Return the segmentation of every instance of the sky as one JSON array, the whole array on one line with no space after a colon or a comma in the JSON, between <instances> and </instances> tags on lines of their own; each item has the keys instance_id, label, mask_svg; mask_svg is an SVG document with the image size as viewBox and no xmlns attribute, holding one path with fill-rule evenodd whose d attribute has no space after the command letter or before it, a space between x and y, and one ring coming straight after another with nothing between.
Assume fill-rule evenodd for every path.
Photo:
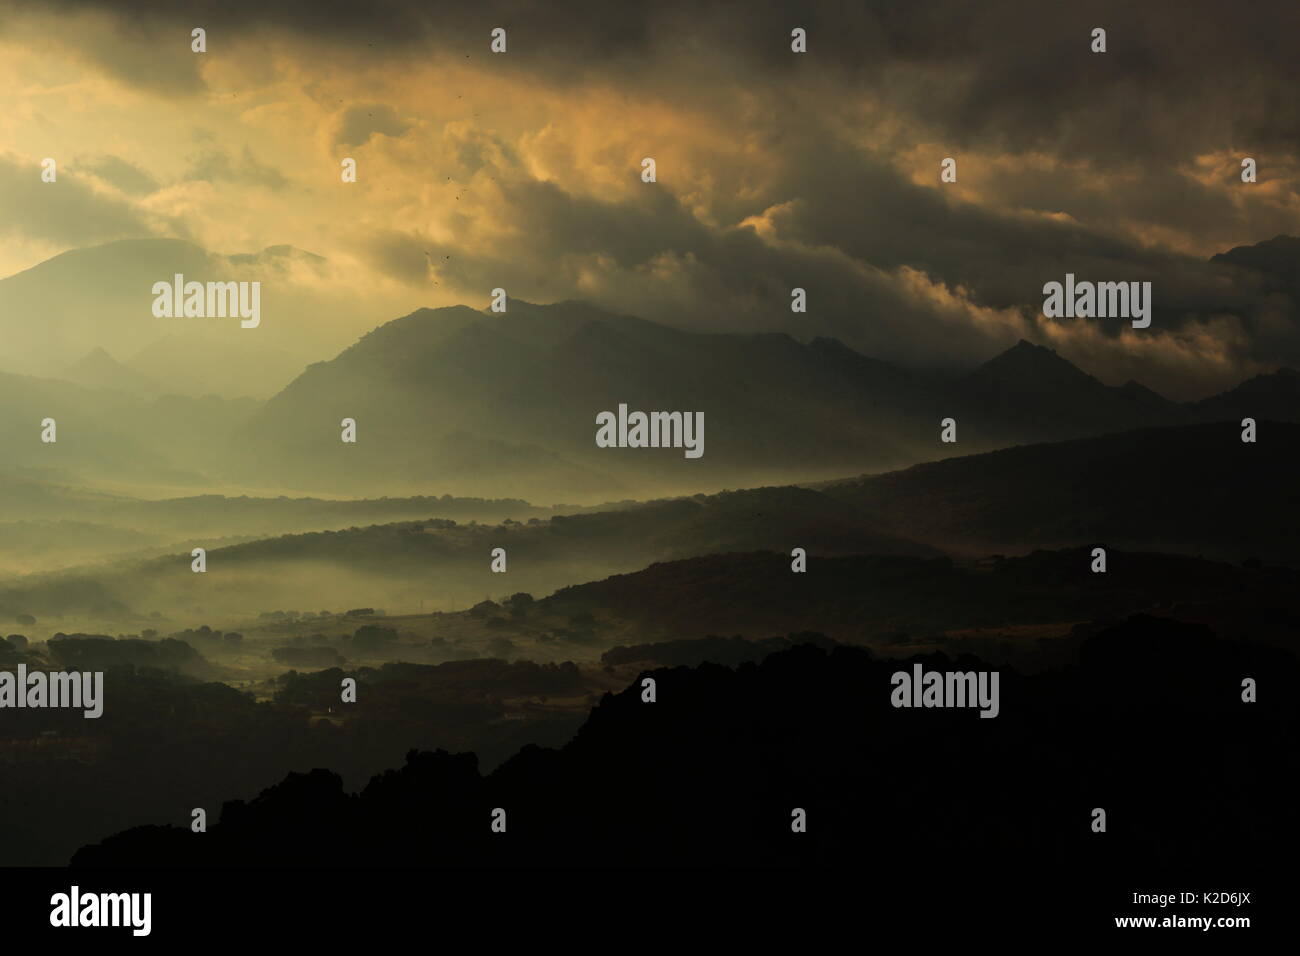
<instances>
[{"instance_id":1,"label":"sky","mask_svg":"<svg viewBox=\"0 0 1300 956\"><path fill-rule=\"evenodd\" d=\"M1300 12L1294 3L851 3L365 2L0 2L0 277L67 251L123 238L178 237L224 255L288 244L328 259L328 274L308 277L356 300L355 334L421 306L488 305L492 288L535 303L576 299L688 329L836 337L871 356L911 365L973 365L1024 338L1049 346L1107 383L1137 379L1173 398L1198 398L1280 365L1300 366L1295 298L1250 272L1208 262L1214 254L1300 231L1300 61L1293 48ZM1045 320L1042 286L1069 273L1096 281L1151 281L1156 320L1145 330L1118 320ZM38 178L43 157L59 162L57 192ZM808 312L790 312L790 289L807 289ZM1258 182L1241 182L1241 158L1256 159ZM492 28L506 29L506 53L490 52ZM807 30L807 53L790 51L793 28ZM940 162L956 159L957 182L940 182ZM357 182L341 182L342 159L356 159ZM1107 52L1091 52L1093 28L1106 29ZM655 158L657 182L641 181L642 158ZM193 28L206 30L207 52L191 52Z\"/></svg>"}]
</instances>

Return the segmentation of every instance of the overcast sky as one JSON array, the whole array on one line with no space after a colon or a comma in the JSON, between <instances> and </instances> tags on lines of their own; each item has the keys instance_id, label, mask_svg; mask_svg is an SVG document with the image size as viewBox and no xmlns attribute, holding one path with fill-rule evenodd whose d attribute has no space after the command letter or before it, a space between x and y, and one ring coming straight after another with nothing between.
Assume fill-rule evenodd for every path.
<instances>
[{"instance_id":1,"label":"overcast sky","mask_svg":"<svg viewBox=\"0 0 1300 956\"><path fill-rule=\"evenodd\" d=\"M975 363L1024 338L1048 345L1107 382L1138 379L1174 397L1197 397L1281 364L1300 366L1295 299L1252 273L1208 263L1214 253L1300 231L1300 58L1294 54L1300 11L1295 3L969 3L703 3L339 2L0 2L0 276L27 268L61 251L126 237L177 236L224 254L289 243L327 258L349 285L406 311L421 305L487 305L492 287L538 303L575 298L682 327L835 336L873 356L906 363ZM1041 286L1069 272L1096 281L1151 280L1157 318L1143 331L1116 320L1043 320ZM39 161L58 159L58 185L40 184ZM808 313L790 313L790 288L808 290ZM507 29L507 53L489 53L490 31ZM807 29L808 53L791 53L790 30ZM1241 183L1241 158L1257 160L1259 182ZM342 158L357 159L358 183L340 182ZM192 28L207 29L207 53L190 52ZM942 158L957 159L957 183L940 182ZM1090 52L1092 28L1106 28L1108 52ZM641 182L641 158L656 159L658 182Z\"/></svg>"}]
</instances>

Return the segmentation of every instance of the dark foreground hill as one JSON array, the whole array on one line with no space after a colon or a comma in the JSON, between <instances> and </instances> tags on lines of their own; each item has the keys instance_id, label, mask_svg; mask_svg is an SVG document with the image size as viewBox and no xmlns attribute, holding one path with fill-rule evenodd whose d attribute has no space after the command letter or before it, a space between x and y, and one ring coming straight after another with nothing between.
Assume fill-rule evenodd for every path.
<instances>
[{"instance_id":1,"label":"dark foreground hill","mask_svg":"<svg viewBox=\"0 0 1300 956\"><path fill-rule=\"evenodd\" d=\"M900 471L822 487L826 493L856 505L876 522L876 531L938 546L952 553L984 553L1067 547L1090 541L1139 550L1194 554L1235 561L1253 557L1292 564L1300 562L1300 488L1294 477L1300 467L1300 424L1258 420L1256 443L1241 441L1242 427L1235 422L1145 429L1092 438L1017 447L919 465Z\"/></svg>"},{"instance_id":2,"label":"dark foreground hill","mask_svg":"<svg viewBox=\"0 0 1300 956\"><path fill-rule=\"evenodd\" d=\"M139 827L78 851L77 866L240 866L807 864L894 873L966 874L977 883L1013 873L1123 878L1131 888L1151 879L1241 881L1291 850L1297 830L1289 783L1297 773L1297 660L1285 651L1220 640L1203 627L1137 616L1087 641L1078 666L1031 676L1001 672L999 716L982 720L974 709L897 709L891 706L891 673L912 663L879 661L862 649L800 647L733 670L715 665L655 671L657 702L643 703L640 682L602 701L573 740L559 751L529 747L484 778L473 754L409 753L404 767L376 776L361 793L347 794L338 775L322 770L292 775L250 802L230 802L206 834L175 827ZM929 669L984 670L974 657L951 661L938 655L915 660ZM1258 703L1242 702L1242 679L1258 680ZM807 833L791 832L796 808L807 813ZM506 833L490 829L495 808L506 811ZM1092 832L1095 807L1106 810L1106 832Z\"/></svg>"},{"instance_id":3,"label":"dark foreground hill","mask_svg":"<svg viewBox=\"0 0 1300 956\"><path fill-rule=\"evenodd\" d=\"M1075 622L1117 620L1142 611L1213 623L1219 634L1300 648L1300 573L1290 568L1235 565L1184 556L1109 550L1107 573L1092 573L1091 548L1075 548L993 560L978 565L953 563L949 558L896 555L810 555L805 573L792 573L790 555L771 552L712 555L656 564L636 572L564 588L541 601L538 608L555 614L592 614L605 621L632 621L643 640L722 634L779 634L811 629L839 641L887 644L937 640L949 631L960 631L965 641L970 631L1055 624L1066 634Z\"/></svg>"}]
</instances>

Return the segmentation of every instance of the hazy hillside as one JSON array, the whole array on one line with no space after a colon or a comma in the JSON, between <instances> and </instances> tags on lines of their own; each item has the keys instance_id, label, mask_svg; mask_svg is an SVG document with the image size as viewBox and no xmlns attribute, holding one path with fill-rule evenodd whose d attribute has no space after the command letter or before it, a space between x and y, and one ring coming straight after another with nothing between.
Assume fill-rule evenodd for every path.
<instances>
[{"instance_id":1,"label":"hazy hillside","mask_svg":"<svg viewBox=\"0 0 1300 956\"><path fill-rule=\"evenodd\" d=\"M0 440L6 452L0 471L45 476L57 481L84 485L173 486L206 486L212 473L223 468L232 436L257 406L253 399L224 399L214 395L200 397L135 394L118 387L88 387L61 380L0 373ZM55 442L42 442L43 422L47 418L56 421Z\"/></svg>"},{"instance_id":2,"label":"hazy hillside","mask_svg":"<svg viewBox=\"0 0 1300 956\"><path fill-rule=\"evenodd\" d=\"M123 365L115 359L103 347L96 347L82 358L67 368L60 378L78 385L94 388L114 389L138 395L158 394L164 390L146 376Z\"/></svg>"},{"instance_id":3,"label":"hazy hillside","mask_svg":"<svg viewBox=\"0 0 1300 956\"><path fill-rule=\"evenodd\" d=\"M434 481L460 494L471 488L538 499L655 495L823 479L848 471L888 470L962 451L984 451L1010 444L1084 437L1143 427L1243 417L1297 418L1292 373L1284 370L1269 378L1282 386L1248 383L1226 396L1193 404L1170 402L1136 382L1107 386L1044 347L1023 341L965 375L904 369L860 355L832 338L803 343L783 334L735 335L691 333L572 302L546 306L512 301L506 314L479 313L464 307L418 311L379 328L330 361L313 365L253 417L233 457L244 480L280 480L294 486L351 490L376 486L399 491ZM595 443L597 412L616 411L621 402L631 411L702 411L705 418L704 455L691 461L678 448L601 449ZM959 446L939 442L940 420L957 418ZM339 440L343 418L356 419L358 440L353 446Z\"/></svg>"},{"instance_id":4,"label":"hazy hillside","mask_svg":"<svg viewBox=\"0 0 1300 956\"><path fill-rule=\"evenodd\" d=\"M1238 427L1227 423L1150 429L954 458L813 489L786 486L655 501L606 511L480 524L444 520L432 506L419 520L291 535L233 544L193 541L209 548L207 574L191 573L188 551L112 570L83 569L43 578L15 580L0 590L0 604L17 612L220 614L247 614L279 607L317 607L323 592L336 604L402 609L467 607L485 595L516 591L545 594L571 584L644 568L652 562L734 552L770 551L786 557L797 546L814 555L982 556L1101 545L1128 551L1166 551L1238 563L1250 557L1293 566L1300 562L1300 499L1294 486L1300 425L1264 421L1255 444L1241 443ZM346 514L351 505L295 505L314 521L334 506ZM507 550L507 574L490 572L491 552L498 547ZM215 514L271 508L214 501ZM403 501L378 508L417 506Z\"/></svg>"},{"instance_id":5,"label":"hazy hillside","mask_svg":"<svg viewBox=\"0 0 1300 956\"><path fill-rule=\"evenodd\" d=\"M537 507L518 499L453 498L449 496L362 499L274 498L209 494L157 499L137 498L25 476L0 474L0 571L45 571L110 557L133 556L152 550L154 554L203 541L209 548L249 538L291 533L332 530L426 517L498 523L506 519L521 521L586 510L579 506ZM621 507L620 503L606 503L605 508Z\"/></svg>"},{"instance_id":6,"label":"hazy hillside","mask_svg":"<svg viewBox=\"0 0 1300 956\"><path fill-rule=\"evenodd\" d=\"M374 606L411 611L422 606L460 610L490 594L519 590L543 595L566 585L640 568L655 561L712 553L802 546L825 553L936 554L934 549L876 533L853 505L811 490L786 487L654 502L613 511L554 516L544 521L485 525L436 519L283 536L210 549L205 574L192 573L189 552L104 569L88 568L0 583L0 609L13 613L105 615L115 620L158 610L194 621L288 607ZM491 552L499 546L508 552L505 574L490 571Z\"/></svg>"},{"instance_id":7,"label":"hazy hillside","mask_svg":"<svg viewBox=\"0 0 1300 956\"><path fill-rule=\"evenodd\" d=\"M526 486L531 497L636 496L765 483L860 468L867 447L870 462L898 465L916 459L926 441L882 428L880 416L919 413L924 391L902 374L874 380L839 362L840 374L829 376L820 357L826 346L804 346L785 336L699 336L572 302L543 307L515 301L505 315L480 314L462 307L418 312L380 328L329 363L317 364L271 401L249 427L250 476L274 470L304 487L402 487L438 480L457 492L483 487L494 494L520 494ZM631 410L705 412L704 455L687 460L681 449L600 449L595 446L596 414L624 403ZM340 441L340 421L347 416L358 422L358 444L351 448Z\"/></svg>"},{"instance_id":8,"label":"hazy hillside","mask_svg":"<svg viewBox=\"0 0 1300 956\"><path fill-rule=\"evenodd\" d=\"M302 370L307 362L341 348L356 327L334 313L340 308L361 306L362 302L335 303L312 287L325 268L324 259L289 247L272 247L255 254L223 256L174 239L128 239L66 252L32 268L0 280L0 332L7 342L0 367L9 372L56 377L81 364L87 384L101 384L102 371L83 367L87 354L102 348L125 369L164 392L199 395L211 392L230 397L271 395ZM188 281L262 281L261 324L255 329L241 329L237 318L156 318L152 313L154 282L170 280L179 273Z\"/></svg>"}]
</instances>

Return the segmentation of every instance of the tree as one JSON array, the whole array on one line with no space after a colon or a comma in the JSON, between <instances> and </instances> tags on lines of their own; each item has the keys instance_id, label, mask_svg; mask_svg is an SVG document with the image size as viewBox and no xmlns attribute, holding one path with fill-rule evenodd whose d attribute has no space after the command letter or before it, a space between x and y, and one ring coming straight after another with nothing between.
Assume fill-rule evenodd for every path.
<instances>
[{"instance_id":1,"label":"tree","mask_svg":"<svg viewBox=\"0 0 1300 956\"><path fill-rule=\"evenodd\" d=\"M517 592L509 597L504 603L509 609L512 617L519 619L527 616L528 608L535 603L533 596L525 592Z\"/></svg>"},{"instance_id":2,"label":"tree","mask_svg":"<svg viewBox=\"0 0 1300 956\"><path fill-rule=\"evenodd\" d=\"M495 602L487 599L472 606L469 612L471 617L477 619L481 619L490 615L494 611L498 610L500 606Z\"/></svg>"}]
</instances>

